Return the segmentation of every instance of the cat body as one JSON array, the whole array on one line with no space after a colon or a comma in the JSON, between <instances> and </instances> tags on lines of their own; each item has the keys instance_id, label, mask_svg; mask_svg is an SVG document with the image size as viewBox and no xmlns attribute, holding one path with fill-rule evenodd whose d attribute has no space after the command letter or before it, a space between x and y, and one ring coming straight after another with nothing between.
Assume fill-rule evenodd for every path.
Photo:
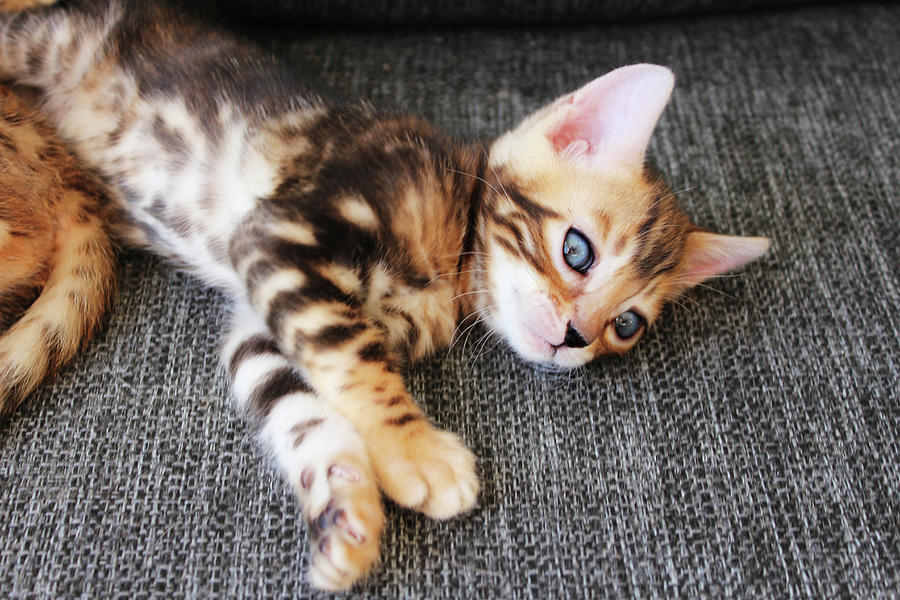
<instances>
[{"instance_id":1,"label":"cat body","mask_svg":"<svg viewBox=\"0 0 900 600\"><path fill-rule=\"evenodd\" d=\"M384 521L380 494L435 518L448 518L474 507L479 487L474 457L457 436L434 428L406 390L402 366L450 343L458 327L483 320L525 358L565 368L583 364L598 354L628 350L655 317L663 302L704 279L757 257L769 245L765 239L720 236L699 230L681 213L661 179L644 168L644 150L674 85L670 71L641 64L619 69L548 105L485 150L450 139L419 119L324 99L304 88L289 71L253 46L184 19L163 6L90 1L0 18L0 75L43 90L43 110L83 161L102 173L122 214L119 236L171 259L232 296L235 318L222 355L239 404L249 412L287 480L295 487L310 526L310 580L323 589L344 589L368 572L376 561Z\"/></svg>"},{"instance_id":2,"label":"cat body","mask_svg":"<svg viewBox=\"0 0 900 600\"><path fill-rule=\"evenodd\" d=\"M107 200L102 182L81 168L48 126L8 88L0 86L0 417L5 416L49 374L69 360L94 332L110 302L115 280L114 243L108 228Z\"/></svg>"}]
</instances>

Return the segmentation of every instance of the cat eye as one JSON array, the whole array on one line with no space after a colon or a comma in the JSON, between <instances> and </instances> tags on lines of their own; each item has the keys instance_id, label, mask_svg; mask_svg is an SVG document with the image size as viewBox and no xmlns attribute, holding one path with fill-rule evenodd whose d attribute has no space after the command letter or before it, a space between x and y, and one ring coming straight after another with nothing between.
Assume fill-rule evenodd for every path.
<instances>
[{"instance_id":1,"label":"cat eye","mask_svg":"<svg viewBox=\"0 0 900 600\"><path fill-rule=\"evenodd\" d=\"M583 274L592 266L594 259L594 254L590 243L582 233L574 228L570 228L565 237L563 247L563 258L567 265L579 273Z\"/></svg>"},{"instance_id":2,"label":"cat eye","mask_svg":"<svg viewBox=\"0 0 900 600\"><path fill-rule=\"evenodd\" d=\"M627 340L636 334L640 329L644 322L644 318L636 312L629 310L616 317L614 324L615 330L618 337L623 340Z\"/></svg>"}]
</instances>

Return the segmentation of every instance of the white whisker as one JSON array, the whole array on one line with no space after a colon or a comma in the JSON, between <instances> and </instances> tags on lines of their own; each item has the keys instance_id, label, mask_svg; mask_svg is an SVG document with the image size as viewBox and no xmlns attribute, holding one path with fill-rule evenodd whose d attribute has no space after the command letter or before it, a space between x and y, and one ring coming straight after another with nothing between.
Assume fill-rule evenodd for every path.
<instances>
[{"instance_id":1,"label":"white whisker","mask_svg":"<svg viewBox=\"0 0 900 600\"><path fill-rule=\"evenodd\" d=\"M482 289L480 290L473 290L464 292L457 295L448 300L449 303L461 297L473 294L486 294L491 292L487 289Z\"/></svg>"},{"instance_id":2,"label":"white whisker","mask_svg":"<svg viewBox=\"0 0 900 600\"><path fill-rule=\"evenodd\" d=\"M428 283L431 283L441 278L479 272L488 272L488 269L467 269L469 270L455 271L447 273L442 273L437 275L430 279Z\"/></svg>"}]
</instances>

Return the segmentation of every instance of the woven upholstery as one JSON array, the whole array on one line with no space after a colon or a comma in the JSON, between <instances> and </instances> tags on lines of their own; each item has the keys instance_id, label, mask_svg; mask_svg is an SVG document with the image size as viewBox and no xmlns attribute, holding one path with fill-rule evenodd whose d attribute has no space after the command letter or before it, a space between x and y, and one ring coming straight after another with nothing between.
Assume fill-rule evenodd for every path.
<instances>
[{"instance_id":1,"label":"woven upholstery","mask_svg":"<svg viewBox=\"0 0 900 600\"><path fill-rule=\"evenodd\" d=\"M819 3L819 0L642 0L638 2L626 0L495 0L488 2L480 0L265 0L221 0L215 4L231 12L262 21L281 21L306 26L334 25L367 27L389 25L423 25L434 26L588 24L594 24L639 19L754 10L767 7L788 7Z\"/></svg>"},{"instance_id":2,"label":"woven upholstery","mask_svg":"<svg viewBox=\"0 0 900 600\"><path fill-rule=\"evenodd\" d=\"M549 372L524 363L478 330L452 350L414 368L409 386L436 423L460 433L477 454L484 487L477 510L461 518L438 523L389 503L382 566L348 597L510 598L623 597L893 598L900 593L900 192L900 6L864 4L565 28L253 31L306 74L340 94L417 112L465 138L490 138L551 98L621 64L646 61L670 65L679 77L676 91L651 144L652 154L696 222L717 231L773 236L772 252L738 276L719 279L665 310L661 322L626 357L605 359L574 373ZM225 298L153 257L125 254L118 303L106 329L84 354L0 428L0 598L295 598L313 595L305 581L306 531L294 499L255 442L250 426L233 411L216 353L228 320Z\"/></svg>"}]
</instances>

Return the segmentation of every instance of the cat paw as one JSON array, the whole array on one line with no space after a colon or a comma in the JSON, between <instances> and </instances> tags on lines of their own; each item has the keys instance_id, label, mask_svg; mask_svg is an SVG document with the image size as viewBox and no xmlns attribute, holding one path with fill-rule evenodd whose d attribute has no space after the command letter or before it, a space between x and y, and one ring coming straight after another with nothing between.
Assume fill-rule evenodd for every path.
<instances>
[{"instance_id":1,"label":"cat paw","mask_svg":"<svg viewBox=\"0 0 900 600\"><path fill-rule=\"evenodd\" d=\"M300 494L304 497L310 537L310 556L308 577L312 585L323 590L335 591L347 589L368 573L378 560L380 536L385 521L378 488L374 477L368 468L348 460L337 460L320 467L308 466L302 470L298 484Z\"/></svg>"},{"instance_id":2,"label":"cat paw","mask_svg":"<svg viewBox=\"0 0 900 600\"><path fill-rule=\"evenodd\" d=\"M373 465L382 488L386 495L399 504L422 512L435 519L447 519L474 507L480 486L475 470L475 457L456 435L438 429L430 425L416 431L379 440L372 453Z\"/></svg>"}]
</instances>

